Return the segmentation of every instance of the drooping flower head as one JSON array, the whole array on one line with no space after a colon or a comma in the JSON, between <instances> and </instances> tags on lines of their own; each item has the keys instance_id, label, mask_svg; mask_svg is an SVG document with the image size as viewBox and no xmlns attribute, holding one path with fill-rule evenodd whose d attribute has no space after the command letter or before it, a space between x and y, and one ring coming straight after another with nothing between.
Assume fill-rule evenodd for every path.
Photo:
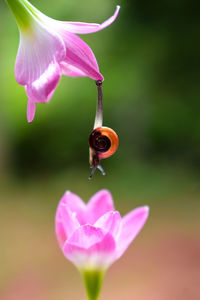
<instances>
[{"instance_id":1,"label":"drooping flower head","mask_svg":"<svg viewBox=\"0 0 200 300\"><path fill-rule=\"evenodd\" d=\"M26 0L6 0L16 19L20 33L20 42L15 67L15 76L17 81L20 85L24 86L28 97L27 118L30 123L33 119L35 114L35 103L40 102L48 102L52 96L55 89L60 79L62 74L73 77L80 76L87 76L95 80L103 80L103 76L100 72L96 59L92 51L88 45L75 34L85 34L99 31L110 25L117 17L120 8L118 5L113 16L102 24L75 22L64 22L55 20L48 17L39 11Z\"/></svg>"},{"instance_id":2,"label":"drooping flower head","mask_svg":"<svg viewBox=\"0 0 200 300\"><path fill-rule=\"evenodd\" d=\"M68 191L64 195L60 201L57 210L55 223L57 239L62 250L66 258L76 265L81 272L83 274L88 292L88 294L92 293L97 296L89 296L89 299L97 299L100 288L100 283L106 269L114 262L119 259L143 227L148 217L149 210L147 206L140 207L133 210L122 218L119 212L115 211L111 194L106 190L101 190L93 196L87 205L76 195Z\"/></svg>"}]
</instances>

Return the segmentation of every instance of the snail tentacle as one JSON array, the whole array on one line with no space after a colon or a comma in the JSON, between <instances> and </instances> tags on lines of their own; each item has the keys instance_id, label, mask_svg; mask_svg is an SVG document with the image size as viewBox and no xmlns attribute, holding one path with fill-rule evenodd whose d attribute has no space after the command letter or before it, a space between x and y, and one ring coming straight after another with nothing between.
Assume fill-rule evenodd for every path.
<instances>
[{"instance_id":1,"label":"snail tentacle","mask_svg":"<svg viewBox=\"0 0 200 300\"><path fill-rule=\"evenodd\" d=\"M100 169L98 170L103 174L101 175L106 175L106 174L102 166L99 164L99 165L92 167L92 170L88 179L91 180L96 170L96 169Z\"/></svg>"}]
</instances>

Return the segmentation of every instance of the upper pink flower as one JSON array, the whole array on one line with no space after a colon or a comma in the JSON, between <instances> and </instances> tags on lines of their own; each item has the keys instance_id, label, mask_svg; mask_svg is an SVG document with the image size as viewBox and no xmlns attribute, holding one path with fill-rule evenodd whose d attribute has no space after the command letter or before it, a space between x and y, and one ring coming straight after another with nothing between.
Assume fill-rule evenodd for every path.
<instances>
[{"instance_id":1,"label":"upper pink flower","mask_svg":"<svg viewBox=\"0 0 200 300\"><path fill-rule=\"evenodd\" d=\"M75 22L64 22L55 20L48 17L39 11L26 0L6 0L6 1L14 14L20 31L20 42L15 67L15 75L17 82L25 87L28 98L27 118L30 123L33 119L35 114L35 102L48 102L52 96L55 89L63 73L68 76L87 76L95 80L104 80L101 74L95 57L90 47L75 34L85 34L99 31L110 25L117 17L120 8L118 5L113 16L102 24Z\"/></svg>"},{"instance_id":2,"label":"upper pink flower","mask_svg":"<svg viewBox=\"0 0 200 300\"><path fill-rule=\"evenodd\" d=\"M140 207L133 210L122 218L121 217L118 211L115 211L111 194L106 190L101 190L93 196L87 204L86 204L76 195L68 191L64 195L59 204L57 209L55 225L56 227L56 233L59 244L65 256L77 266L81 270L104 270L122 255L143 227L148 217L149 209L147 206Z\"/></svg>"}]
</instances>

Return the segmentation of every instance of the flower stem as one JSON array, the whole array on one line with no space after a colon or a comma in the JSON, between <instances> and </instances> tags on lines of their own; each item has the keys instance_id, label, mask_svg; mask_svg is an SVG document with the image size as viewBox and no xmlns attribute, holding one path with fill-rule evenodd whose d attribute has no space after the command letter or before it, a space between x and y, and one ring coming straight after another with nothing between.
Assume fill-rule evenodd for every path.
<instances>
[{"instance_id":1,"label":"flower stem","mask_svg":"<svg viewBox=\"0 0 200 300\"><path fill-rule=\"evenodd\" d=\"M89 270L83 272L83 277L87 294L88 296L88 300L98 300L98 299L100 292L102 284L104 273L103 271L99 271Z\"/></svg>"},{"instance_id":2,"label":"flower stem","mask_svg":"<svg viewBox=\"0 0 200 300\"><path fill-rule=\"evenodd\" d=\"M23 30L25 30L30 27L30 25L32 21L31 14L29 10L26 6L23 0L5 0L12 12L20 29Z\"/></svg>"}]
</instances>

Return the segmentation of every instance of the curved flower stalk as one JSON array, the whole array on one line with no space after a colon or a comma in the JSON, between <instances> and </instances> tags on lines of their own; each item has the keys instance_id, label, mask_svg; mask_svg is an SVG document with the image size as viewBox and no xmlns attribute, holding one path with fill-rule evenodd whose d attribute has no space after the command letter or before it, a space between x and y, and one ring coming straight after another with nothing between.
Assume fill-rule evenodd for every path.
<instances>
[{"instance_id":1,"label":"curved flower stalk","mask_svg":"<svg viewBox=\"0 0 200 300\"><path fill-rule=\"evenodd\" d=\"M33 120L35 113L35 103L40 102L48 102L52 96L55 89L58 84L62 74L73 77L82 76L87 76L95 80L103 80L103 77L99 70L98 64L92 51L88 45L75 34L84 34L96 32L101 30L112 24L118 14L120 8L118 5L115 12L108 20L101 24L76 22L64 22L55 20L48 17L39 11L26 0L6 0L15 17L20 33L20 42L15 67L15 76L17 81L20 85L24 86L28 97L27 115L28 123Z\"/></svg>"},{"instance_id":2,"label":"curved flower stalk","mask_svg":"<svg viewBox=\"0 0 200 300\"><path fill-rule=\"evenodd\" d=\"M55 223L57 239L65 257L71 261L79 269L83 276L89 300L97 300L99 294L104 273L111 264L121 257L131 243L143 227L148 217L149 209L147 206L140 207L133 210L122 218L117 210L115 211L111 194L106 190L101 190L93 196L86 205L77 195L67 191L60 201L57 209Z\"/></svg>"}]
</instances>

